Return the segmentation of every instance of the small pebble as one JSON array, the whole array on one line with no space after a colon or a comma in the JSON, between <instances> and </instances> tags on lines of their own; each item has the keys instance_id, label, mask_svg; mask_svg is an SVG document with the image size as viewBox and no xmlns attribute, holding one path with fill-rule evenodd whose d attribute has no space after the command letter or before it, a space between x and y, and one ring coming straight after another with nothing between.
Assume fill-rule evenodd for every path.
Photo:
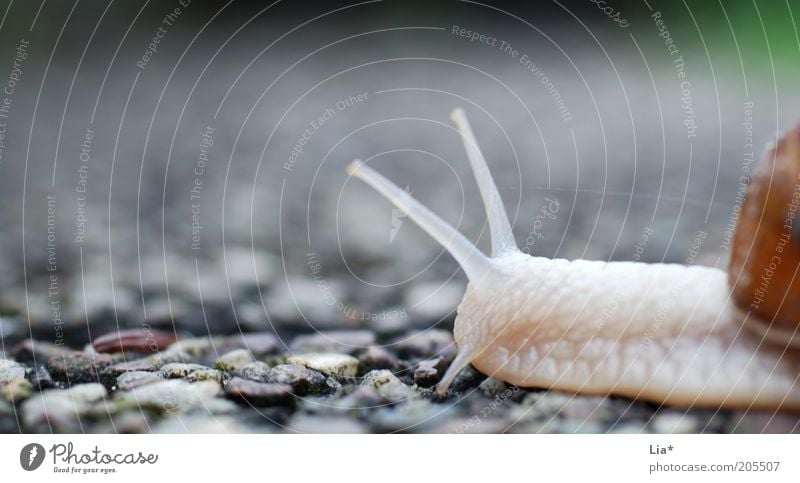
<instances>
[{"instance_id":1,"label":"small pebble","mask_svg":"<svg viewBox=\"0 0 800 483\"><path fill-rule=\"evenodd\" d=\"M179 362L189 359L199 359L213 349L213 345L215 341L211 338L193 338L181 339L169 346L166 350L161 352L162 356L167 357L170 361Z\"/></svg>"},{"instance_id":2,"label":"small pebble","mask_svg":"<svg viewBox=\"0 0 800 483\"><path fill-rule=\"evenodd\" d=\"M427 388L435 386L440 381L450 364L449 362L439 358L435 358L422 361L418 364L413 377L414 383L421 387Z\"/></svg>"},{"instance_id":3,"label":"small pebble","mask_svg":"<svg viewBox=\"0 0 800 483\"><path fill-rule=\"evenodd\" d=\"M92 340L92 346L97 352L104 353L133 351L138 352L157 352L166 348L177 340L177 333L146 328L137 328L124 330L103 335Z\"/></svg>"},{"instance_id":4,"label":"small pebble","mask_svg":"<svg viewBox=\"0 0 800 483\"><path fill-rule=\"evenodd\" d=\"M107 394L105 387L98 383L89 383L74 386L68 389L50 389L29 398L24 401L21 406L23 421L27 428L33 430L39 429L44 430L52 429L59 432L79 430L78 418L91 412L94 404L106 398Z\"/></svg>"},{"instance_id":5,"label":"small pebble","mask_svg":"<svg viewBox=\"0 0 800 483\"><path fill-rule=\"evenodd\" d=\"M51 376L49 372L44 365L37 367L36 372L32 372L30 376L30 380L34 387L40 390L51 388L54 386L54 383Z\"/></svg>"},{"instance_id":6,"label":"small pebble","mask_svg":"<svg viewBox=\"0 0 800 483\"><path fill-rule=\"evenodd\" d=\"M504 382L497 379L491 377L487 377L479 386L482 393L486 396L492 398L504 393L510 389L516 389L515 393L518 389L508 385Z\"/></svg>"},{"instance_id":7,"label":"small pebble","mask_svg":"<svg viewBox=\"0 0 800 483\"><path fill-rule=\"evenodd\" d=\"M33 387L31 383L26 379L14 379L4 382L0 382L0 397L9 402L18 402L29 397L32 393Z\"/></svg>"},{"instance_id":8,"label":"small pebble","mask_svg":"<svg viewBox=\"0 0 800 483\"><path fill-rule=\"evenodd\" d=\"M330 387L327 383L328 377L317 371L302 366L287 364L283 364L273 367L269 373L268 379L273 382L291 386L294 393L300 396L304 396L308 394L320 394L329 392Z\"/></svg>"},{"instance_id":9,"label":"small pebble","mask_svg":"<svg viewBox=\"0 0 800 483\"><path fill-rule=\"evenodd\" d=\"M214 364L214 368L224 371L229 372L237 370L253 362L254 362L254 356L246 349L236 349L219 357Z\"/></svg>"},{"instance_id":10,"label":"small pebble","mask_svg":"<svg viewBox=\"0 0 800 483\"><path fill-rule=\"evenodd\" d=\"M255 361L241 367L233 373L245 379L261 382L269 382L271 371L269 365L261 361Z\"/></svg>"},{"instance_id":11,"label":"small pebble","mask_svg":"<svg viewBox=\"0 0 800 483\"><path fill-rule=\"evenodd\" d=\"M451 392L462 393L478 387L480 384L487 376L481 373L470 364L469 364L456 375L448 390Z\"/></svg>"},{"instance_id":12,"label":"small pebble","mask_svg":"<svg viewBox=\"0 0 800 483\"><path fill-rule=\"evenodd\" d=\"M416 393L412 388L402 383L391 371L385 370L373 370L366 374L361 382L362 386L370 387L374 389L380 397L392 402L397 402L414 397Z\"/></svg>"},{"instance_id":13,"label":"small pebble","mask_svg":"<svg viewBox=\"0 0 800 483\"><path fill-rule=\"evenodd\" d=\"M114 400L120 408L130 408L143 407L166 413L175 413L184 412L194 408L202 408L204 403L222 392L219 383L212 381L205 381L192 383L179 379L171 379L138 386L126 391L117 391L114 396Z\"/></svg>"},{"instance_id":14,"label":"small pebble","mask_svg":"<svg viewBox=\"0 0 800 483\"><path fill-rule=\"evenodd\" d=\"M117 376L125 372L134 371L154 371L158 369L149 358L145 358L141 359L137 359L114 364L108 367L103 370L108 374Z\"/></svg>"},{"instance_id":15,"label":"small pebble","mask_svg":"<svg viewBox=\"0 0 800 483\"><path fill-rule=\"evenodd\" d=\"M183 363L170 363L162 366L161 371L167 379L183 378L195 371L210 369L207 367L199 364Z\"/></svg>"},{"instance_id":16,"label":"small pebble","mask_svg":"<svg viewBox=\"0 0 800 483\"><path fill-rule=\"evenodd\" d=\"M4 359L0 359L0 383L9 382L14 380L25 379L25 375L26 371L24 367L14 361Z\"/></svg>"},{"instance_id":17,"label":"small pebble","mask_svg":"<svg viewBox=\"0 0 800 483\"><path fill-rule=\"evenodd\" d=\"M74 354L61 357L55 357L48 360L46 367L55 380L74 384L92 382L97 382L103 379L102 374L104 369L112 364L113 360L108 354L89 355Z\"/></svg>"},{"instance_id":18,"label":"small pebble","mask_svg":"<svg viewBox=\"0 0 800 483\"><path fill-rule=\"evenodd\" d=\"M162 381L163 379L158 373L142 371L130 371L117 376L115 385L118 390L129 390L133 388L154 382Z\"/></svg>"},{"instance_id":19,"label":"small pebble","mask_svg":"<svg viewBox=\"0 0 800 483\"><path fill-rule=\"evenodd\" d=\"M225 392L227 396L233 399L242 401L248 404L259 406L288 406L293 405L295 401L295 397L290 386L277 383L263 383L235 377L225 385Z\"/></svg>"},{"instance_id":20,"label":"small pebble","mask_svg":"<svg viewBox=\"0 0 800 483\"><path fill-rule=\"evenodd\" d=\"M327 375L339 378L352 378L356 377L358 369L358 360L351 356L335 353L312 353L308 354L291 356L286 360L291 364L298 365L313 369Z\"/></svg>"},{"instance_id":21,"label":"small pebble","mask_svg":"<svg viewBox=\"0 0 800 483\"><path fill-rule=\"evenodd\" d=\"M185 376L184 380L191 382L208 381L213 381L222 382L224 378L224 373L218 370L207 368L195 370Z\"/></svg>"}]
</instances>

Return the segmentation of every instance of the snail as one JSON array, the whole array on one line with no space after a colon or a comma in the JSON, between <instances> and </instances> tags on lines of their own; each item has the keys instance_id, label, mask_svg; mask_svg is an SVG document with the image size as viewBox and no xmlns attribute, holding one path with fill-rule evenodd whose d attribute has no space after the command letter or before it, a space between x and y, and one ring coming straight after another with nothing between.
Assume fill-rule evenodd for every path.
<instances>
[{"instance_id":1,"label":"snail","mask_svg":"<svg viewBox=\"0 0 800 483\"><path fill-rule=\"evenodd\" d=\"M749 408L800 410L800 360L796 327L800 321L798 243L789 229L788 243L782 245L783 262L772 270L772 283L765 296L758 283L762 272L769 269L782 234L767 236L768 231L791 223L793 193L800 193L797 175L800 164L800 127L794 128L773 149L748 186L734 237L730 270L679 264L552 259L526 254L518 249L500 196L463 110L457 108L450 116L459 131L486 210L491 237L491 256L486 256L463 235L382 175L357 159L347 166L347 173L369 184L438 242L455 258L469 279L465 294L459 305L453 331L458 353L435 390L444 395L458 372L470 363L481 372L520 387L547 388L581 394L622 396L662 404L688 407ZM750 306L762 299L757 310Z\"/></svg>"}]
</instances>

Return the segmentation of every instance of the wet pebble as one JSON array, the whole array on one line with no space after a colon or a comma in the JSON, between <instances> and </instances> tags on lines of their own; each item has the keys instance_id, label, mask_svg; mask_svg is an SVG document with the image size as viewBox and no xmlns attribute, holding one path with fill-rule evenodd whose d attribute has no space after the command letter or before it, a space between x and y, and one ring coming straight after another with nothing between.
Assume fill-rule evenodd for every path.
<instances>
[{"instance_id":1,"label":"wet pebble","mask_svg":"<svg viewBox=\"0 0 800 483\"><path fill-rule=\"evenodd\" d=\"M343 354L333 353L310 353L308 354L290 356L287 360L288 363L305 367L315 370L327 375L339 378L352 378L356 377L358 369L358 360L351 356Z\"/></svg>"}]
</instances>

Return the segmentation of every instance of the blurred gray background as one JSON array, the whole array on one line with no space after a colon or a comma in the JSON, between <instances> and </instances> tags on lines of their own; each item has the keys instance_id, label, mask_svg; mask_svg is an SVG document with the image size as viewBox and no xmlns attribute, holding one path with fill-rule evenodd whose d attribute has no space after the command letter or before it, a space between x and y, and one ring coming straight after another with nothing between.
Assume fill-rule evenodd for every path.
<instances>
[{"instance_id":1,"label":"blurred gray background","mask_svg":"<svg viewBox=\"0 0 800 483\"><path fill-rule=\"evenodd\" d=\"M69 340L78 344L107 329L144 323L199 334L289 326L297 329L367 326L389 331L398 326L448 324L467 280L447 253L364 184L346 177L343 167L354 158L363 158L486 249L488 241L482 205L459 138L447 118L454 107L464 107L502 193L519 244L537 255L552 257L682 262L724 266L741 183L760 152L800 114L796 85L800 56L793 15L800 11L799 2L608 2L602 9L592 2L261 2L17 1L0 4L0 80L9 106L0 161L0 317L4 345L32 333L46 339L63 322Z\"/></svg>"}]
</instances>

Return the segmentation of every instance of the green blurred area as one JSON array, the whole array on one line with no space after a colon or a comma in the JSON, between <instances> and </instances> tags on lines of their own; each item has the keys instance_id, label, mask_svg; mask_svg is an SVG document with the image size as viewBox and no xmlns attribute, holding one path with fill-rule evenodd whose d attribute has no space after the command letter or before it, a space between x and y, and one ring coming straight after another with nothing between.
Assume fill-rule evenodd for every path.
<instances>
[{"instance_id":1,"label":"green blurred area","mask_svg":"<svg viewBox=\"0 0 800 483\"><path fill-rule=\"evenodd\" d=\"M777 78L800 75L800 37L797 30L797 23L800 18L800 1L795 0L687 1L672 2L649 2L654 10L660 10L676 37L691 40L693 48L706 49L715 65L741 70L743 65L748 77L771 77L773 68ZM631 8L639 2L626 2L626 7ZM639 8L640 12L648 13L647 9Z\"/></svg>"}]
</instances>

